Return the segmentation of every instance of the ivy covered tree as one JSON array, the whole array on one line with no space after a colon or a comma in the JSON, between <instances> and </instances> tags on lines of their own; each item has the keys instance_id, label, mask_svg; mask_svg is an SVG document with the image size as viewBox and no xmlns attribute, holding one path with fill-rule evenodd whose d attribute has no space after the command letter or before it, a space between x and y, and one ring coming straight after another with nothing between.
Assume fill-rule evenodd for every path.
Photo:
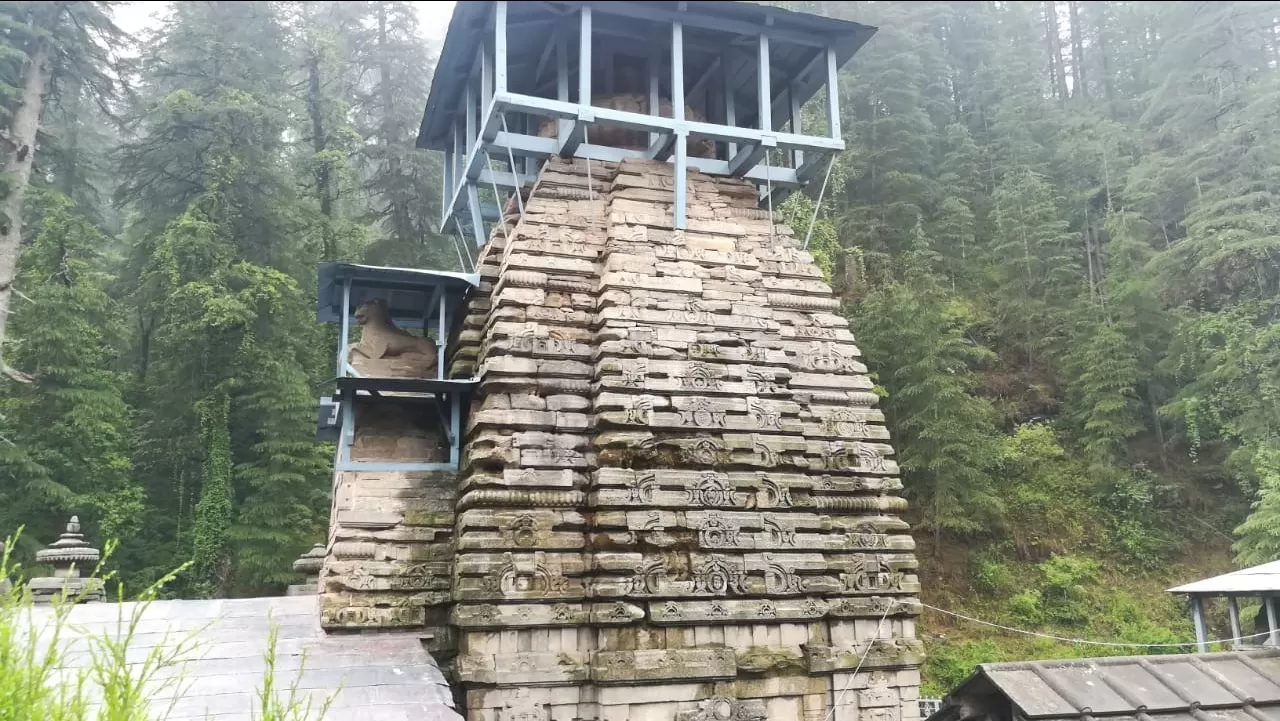
<instances>
[{"instance_id":1,"label":"ivy covered tree","mask_svg":"<svg viewBox=\"0 0 1280 721\"><path fill-rule=\"evenodd\" d=\"M0 525L11 529L26 524L31 542L53 540L67 511L80 513L97 532L112 538L131 538L138 532L145 498L134 479L129 446L131 414L125 400L126 376L118 368L118 356L126 331L119 303L107 294L112 279L103 271L100 251L107 239L62 195L46 191L31 198L39 212L38 233L22 255L19 281L24 288L11 325L15 337L12 358L35 375L35 382L0 381Z\"/></svg>"}]
</instances>

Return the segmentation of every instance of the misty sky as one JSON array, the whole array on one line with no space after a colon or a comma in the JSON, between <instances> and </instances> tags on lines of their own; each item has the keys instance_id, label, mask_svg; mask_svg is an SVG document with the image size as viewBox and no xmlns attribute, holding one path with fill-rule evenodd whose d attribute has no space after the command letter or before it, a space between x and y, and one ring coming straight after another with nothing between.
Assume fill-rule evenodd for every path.
<instances>
[{"instance_id":1,"label":"misty sky","mask_svg":"<svg viewBox=\"0 0 1280 721\"><path fill-rule=\"evenodd\" d=\"M427 40L437 47L443 41L455 2L448 0L409 2L418 12L423 33ZM127 32L134 33L156 22L155 18L167 11L170 2L152 1L125 2L115 8L115 18L119 26Z\"/></svg>"}]
</instances>

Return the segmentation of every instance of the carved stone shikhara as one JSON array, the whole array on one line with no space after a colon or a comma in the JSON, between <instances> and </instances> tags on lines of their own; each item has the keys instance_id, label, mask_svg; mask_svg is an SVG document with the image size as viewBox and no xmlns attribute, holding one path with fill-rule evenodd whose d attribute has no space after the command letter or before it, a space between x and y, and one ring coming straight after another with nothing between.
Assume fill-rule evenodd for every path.
<instances>
[{"instance_id":1,"label":"carved stone shikhara","mask_svg":"<svg viewBox=\"0 0 1280 721\"><path fill-rule=\"evenodd\" d=\"M553 159L544 167L520 217L513 203L479 259L480 285L448 352L450 378L479 377L466 423L460 473L338 473L333 518L320 584L324 625L332 630L426 626L438 652L455 653L454 672L469 719L492 721L647 721L759 720L916 721L918 580L893 449L857 347L823 276L787 228L756 207L756 190L747 182L690 174L689 230L672 230L671 166L658 162L591 163ZM403 407L358 405L354 458L389 462L438 458L445 451L439 436Z\"/></svg>"},{"instance_id":2,"label":"carved stone shikhara","mask_svg":"<svg viewBox=\"0 0 1280 721\"><path fill-rule=\"evenodd\" d=\"M451 619L457 633L457 681L465 692L468 718L504 720L615 719L772 719L910 721L917 717L919 644L913 636L919 586L894 454L854 339L821 273L787 228L756 207L756 190L747 182L691 174L688 230L672 230L671 166L656 162L591 163L553 159L543 169L520 218L513 208L481 254L482 279L450 356L452 374L481 378L468 420L457 492Z\"/></svg>"}]
</instances>

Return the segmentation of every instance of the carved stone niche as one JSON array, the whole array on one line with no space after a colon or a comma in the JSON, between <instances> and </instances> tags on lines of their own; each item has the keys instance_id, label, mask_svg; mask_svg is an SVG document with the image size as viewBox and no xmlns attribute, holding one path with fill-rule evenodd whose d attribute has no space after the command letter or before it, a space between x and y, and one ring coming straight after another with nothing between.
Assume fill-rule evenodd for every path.
<instances>
[{"instance_id":1,"label":"carved stone niche","mask_svg":"<svg viewBox=\"0 0 1280 721\"><path fill-rule=\"evenodd\" d=\"M764 701L759 699L741 700L726 696L716 696L699 702L696 709L681 712L676 716L676 721L765 721L766 717Z\"/></svg>"}]
</instances>

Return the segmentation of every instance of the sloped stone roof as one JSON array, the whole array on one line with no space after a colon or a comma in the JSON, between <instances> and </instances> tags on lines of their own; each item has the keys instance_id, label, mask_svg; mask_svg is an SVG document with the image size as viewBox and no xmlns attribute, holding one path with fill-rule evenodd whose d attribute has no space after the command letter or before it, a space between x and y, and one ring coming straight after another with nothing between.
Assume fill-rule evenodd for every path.
<instances>
[{"instance_id":1,"label":"sloped stone roof","mask_svg":"<svg viewBox=\"0 0 1280 721\"><path fill-rule=\"evenodd\" d=\"M319 626L318 596L200 601L188 600L155 601L143 610L130 646L130 663L141 663L153 648L189 642L194 644L182 663L157 673L152 684L155 688L154 715L174 720L248 721L258 707L265 669L270 625L278 627L276 650L276 689L282 698L296 679L298 699L310 697L317 714L326 698L334 697L324 720L399 721L460 721L445 678L415 632L328 635ZM137 604L90 603L74 607L60 640L70 665L86 669L92 663L87 635L118 634L127 630ZM35 607L36 627L45 629L42 640L48 644L51 608Z\"/></svg>"},{"instance_id":2,"label":"sloped stone roof","mask_svg":"<svg viewBox=\"0 0 1280 721\"><path fill-rule=\"evenodd\" d=\"M994 698L1001 698L1016 707L1023 718L1036 720L1061 719L1110 719L1132 721L1243 721L1280 720L1280 651L1260 651L1140 656L981 664L977 672L952 692L928 721L963 721L983 715L982 710L991 710Z\"/></svg>"}]
</instances>

